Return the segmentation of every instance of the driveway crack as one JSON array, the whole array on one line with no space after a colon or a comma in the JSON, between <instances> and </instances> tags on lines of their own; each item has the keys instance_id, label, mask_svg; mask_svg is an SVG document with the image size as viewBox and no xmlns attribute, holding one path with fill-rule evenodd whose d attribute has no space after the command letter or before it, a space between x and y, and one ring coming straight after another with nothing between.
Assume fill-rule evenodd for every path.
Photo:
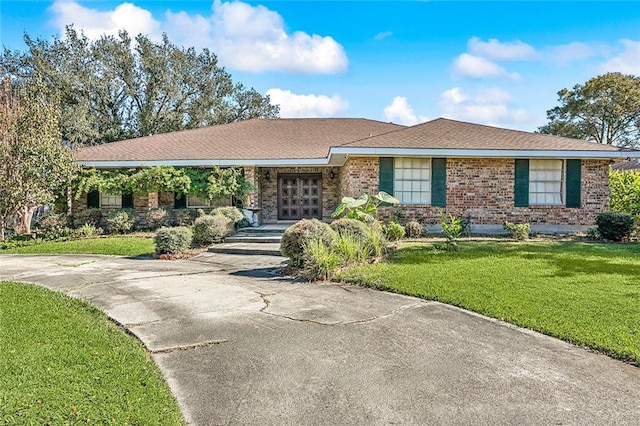
<instances>
[{"instance_id":1,"label":"driveway crack","mask_svg":"<svg viewBox=\"0 0 640 426\"><path fill-rule=\"evenodd\" d=\"M226 339L220 339L218 340L212 340L189 345L185 345L149 350L150 354L158 354L171 353L177 351L182 351L200 348L207 347L227 342L230 340Z\"/></svg>"}]
</instances>

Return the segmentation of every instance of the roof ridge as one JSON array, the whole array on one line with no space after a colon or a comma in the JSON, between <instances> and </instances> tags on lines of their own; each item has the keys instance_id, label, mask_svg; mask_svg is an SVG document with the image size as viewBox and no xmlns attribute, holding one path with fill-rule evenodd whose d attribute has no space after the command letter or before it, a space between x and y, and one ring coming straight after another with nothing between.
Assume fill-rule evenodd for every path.
<instances>
[{"instance_id":1,"label":"roof ridge","mask_svg":"<svg viewBox=\"0 0 640 426\"><path fill-rule=\"evenodd\" d=\"M390 122L390 124L395 124L403 127L398 129L390 130L390 131L362 138L348 142L346 142L335 146L347 146L351 144L354 144L358 142L374 138L380 137L384 135L389 135L389 134L406 130L421 126L425 124L433 122L443 118L436 118L438 119L431 120L411 126L407 126Z\"/></svg>"}]
</instances>

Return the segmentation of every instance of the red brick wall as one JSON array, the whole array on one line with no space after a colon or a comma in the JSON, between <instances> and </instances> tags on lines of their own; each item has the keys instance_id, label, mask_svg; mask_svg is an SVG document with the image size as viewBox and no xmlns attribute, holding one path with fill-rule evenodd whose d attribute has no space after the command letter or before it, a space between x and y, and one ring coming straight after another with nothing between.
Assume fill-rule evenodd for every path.
<instances>
[{"instance_id":1,"label":"red brick wall","mask_svg":"<svg viewBox=\"0 0 640 426\"><path fill-rule=\"evenodd\" d=\"M608 185L609 162L601 160L582 160L582 179L581 208L571 208L553 206L514 207L514 159L494 159L448 158L447 163L447 196L444 211L470 218L473 225L498 225L508 221L523 223L554 225L593 225L598 214L608 209L609 190ZM341 195L358 196L363 192L374 193L378 191L378 158L353 157L348 159L340 172ZM397 207L380 208L380 216L384 219L398 218L403 221L417 219L425 223L439 223L439 209L428 205L402 205Z\"/></svg>"}]
</instances>

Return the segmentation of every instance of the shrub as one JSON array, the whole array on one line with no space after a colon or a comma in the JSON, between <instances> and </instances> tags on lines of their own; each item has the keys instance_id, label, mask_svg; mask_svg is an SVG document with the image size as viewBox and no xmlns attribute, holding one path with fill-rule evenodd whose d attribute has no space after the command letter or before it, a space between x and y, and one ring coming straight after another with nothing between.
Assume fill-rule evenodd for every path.
<instances>
[{"instance_id":1,"label":"shrub","mask_svg":"<svg viewBox=\"0 0 640 426\"><path fill-rule=\"evenodd\" d=\"M597 241L601 239L601 237L600 232L599 232L597 227L589 227L586 231L586 238L593 241Z\"/></svg>"},{"instance_id":2,"label":"shrub","mask_svg":"<svg viewBox=\"0 0 640 426\"><path fill-rule=\"evenodd\" d=\"M194 221L193 230L193 243L197 246L203 246L223 241L222 240L233 233L233 222L228 218L221 215L204 215L199 217Z\"/></svg>"},{"instance_id":3,"label":"shrub","mask_svg":"<svg viewBox=\"0 0 640 426\"><path fill-rule=\"evenodd\" d=\"M158 230L154 239L157 254L176 254L188 249L191 245L193 236L191 229L187 227L174 227L170 228L164 227Z\"/></svg>"},{"instance_id":4,"label":"shrub","mask_svg":"<svg viewBox=\"0 0 640 426\"><path fill-rule=\"evenodd\" d=\"M316 219L302 219L289 227L282 236L280 248L281 253L291 261L291 266L297 267L302 266L304 246L313 239L317 239L321 241L328 247L332 246L336 234L329 225Z\"/></svg>"},{"instance_id":5,"label":"shrub","mask_svg":"<svg viewBox=\"0 0 640 426\"><path fill-rule=\"evenodd\" d=\"M368 226L364 222L354 219L347 218L344 218L333 221L330 226L338 235L349 234L353 238L358 238L364 241L368 241L368 235L367 230Z\"/></svg>"},{"instance_id":6,"label":"shrub","mask_svg":"<svg viewBox=\"0 0 640 426\"><path fill-rule=\"evenodd\" d=\"M51 239L55 239L59 237L62 233L69 233L64 229L67 228L67 216L63 214L50 213L41 217L37 220L36 227L45 238Z\"/></svg>"},{"instance_id":7,"label":"shrub","mask_svg":"<svg viewBox=\"0 0 640 426\"><path fill-rule=\"evenodd\" d=\"M343 264L351 264L355 263L358 264L363 262L371 255L368 242L366 239L352 234L345 231L342 233L337 235L333 245L334 252L338 254Z\"/></svg>"},{"instance_id":8,"label":"shrub","mask_svg":"<svg viewBox=\"0 0 640 426\"><path fill-rule=\"evenodd\" d=\"M319 238L312 238L305 241L302 254L303 264L302 275L309 280L330 279L340 265L341 261L340 255L329 247L323 239Z\"/></svg>"},{"instance_id":9,"label":"shrub","mask_svg":"<svg viewBox=\"0 0 640 426\"><path fill-rule=\"evenodd\" d=\"M191 209L186 208L182 209L177 209L173 210L171 217L171 221L174 226L189 226L193 225L194 221L198 215L197 211Z\"/></svg>"},{"instance_id":10,"label":"shrub","mask_svg":"<svg viewBox=\"0 0 640 426\"><path fill-rule=\"evenodd\" d=\"M409 238L420 238L424 233L424 227L418 221L414 220L408 222L404 225L405 229L406 235Z\"/></svg>"},{"instance_id":11,"label":"shrub","mask_svg":"<svg viewBox=\"0 0 640 426\"><path fill-rule=\"evenodd\" d=\"M99 209L93 208L82 210L73 215L72 223L74 228L79 228L86 224L95 226L99 226L101 221L103 217L103 212Z\"/></svg>"},{"instance_id":12,"label":"shrub","mask_svg":"<svg viewBox=\"0 0 640 426\"><path fill-rule=\"evenodd\" d=\"M132 229L137 216L136 212L132 209L119 209L110 211L106 220L108 228L110 233L117 233L119 234L128 232Z\"/></svg>"},{"instance_id":13,"label":"shrub","mask_svg":"<svg viewBox=\"0 0 640 426\"><path fill-rule=\"evenodd\" d=\"M444 244L439 244L436 248L448 251L457 251L458 249L457 241L461 236L465 228L465 223L462 217L453 215L450 213L446 214L442 211L440 211L440 222L442 230L445 235L446 240Z\"/></svg>"},{"instance_id":14,"label":"shrub","mask_svg":"<svg viewBox=\"0 0 640 426\"><path fill-rule=\"evenodd\" d=\"M369 252L370 256L377 257L383 254L386 248L387 243L387 239L384 233L382 226L379 221L375 221L367 227L367 245Z\"/></svg>"},{"instance_id":15,"label":"shrub","mask_svg":"<svg viewBox=\"0 0 640 426\"><path fill-rule=\"evenodd\" d=\"M211 214L216 215L221 215L226 217L230 219L236 228L240 223L245 217L241 210L236 207L230 206L226 207L219 207L212 210Z\"/></svg>"},{"instance_id":16,"label":"shrub","mask_svg":"<svg viewBox=\"0 0 640 426\"><path fill-rule=\"evenodd\" d=\"M387 237L390 241L395 241L400 239L404 237L405 233L405 228L400 224L394 221L392 221L385 225L385 233Z\"/></svg>"},{"instance_id":17,"label":"shrub","mask_svg":"<svg viewBox=\"0 0 640 426\"><path fill-rule=\"evenodd\" d=\"M170 221L168 212L163 208L158 208L156 209L152 209L148 211L146 216L148 228L154 230L164 226L168 225Z\"/></svg>"},{"instance_id":18,"label":"shrub","mask_svg":"<svg viewBox=\"0 0 640 426\"><path fill-rule=\"evenodd\" d=\"M509 222L505 222L503 227L513 239L521 241L528 239L531 230L531 226L529 223L525 223L517 224Z\"/></svg>"},{"instance_id":19,"label":"shrub","mask_svg":"<svg viewBox=\"0 0 640 426\"><path fill-rule=\"evenodd\" d=\"M634 217L627 213L609 212L605 212L598 215L596 222L600 235L607 240L620 241L630 236L635 226L635 222Z\"/></svg>"},{"instance_id":20,"label":"shrub","mask_svg":"<svg viewBox=\"0 0 640 426\"><path fill-rule=\"evenodd\" d=\"M610 170L609 177L609 185L611 194L610 199L610 209L615 212L627 213L636 216L640 216L640 171L622 171Z\"/></svg>"}]
</instances>

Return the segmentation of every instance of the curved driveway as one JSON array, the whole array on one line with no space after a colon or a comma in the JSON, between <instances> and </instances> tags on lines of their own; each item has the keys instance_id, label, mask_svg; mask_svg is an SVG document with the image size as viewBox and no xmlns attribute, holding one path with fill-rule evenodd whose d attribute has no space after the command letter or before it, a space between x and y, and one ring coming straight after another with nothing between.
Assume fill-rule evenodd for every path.
<instances>
[{"instance_id":1,"label":"curved driveway","mask_svg":"<svg viewBox=\"0 0 640 426\"><path fill-rule=\"evenodd\" d=\"M90 301L142 339L166 377L189 423L200 425L257 424L265 425L510 424L637 424L640 417L640 369L548 337L442 304L353 286L328 283L301 283L275 277L272 269L282 258L242 257L206 254L188 261L166 261L83 255L32 256L0 255L0 279L37 283Z\"/></svg>"}]
</instances>

